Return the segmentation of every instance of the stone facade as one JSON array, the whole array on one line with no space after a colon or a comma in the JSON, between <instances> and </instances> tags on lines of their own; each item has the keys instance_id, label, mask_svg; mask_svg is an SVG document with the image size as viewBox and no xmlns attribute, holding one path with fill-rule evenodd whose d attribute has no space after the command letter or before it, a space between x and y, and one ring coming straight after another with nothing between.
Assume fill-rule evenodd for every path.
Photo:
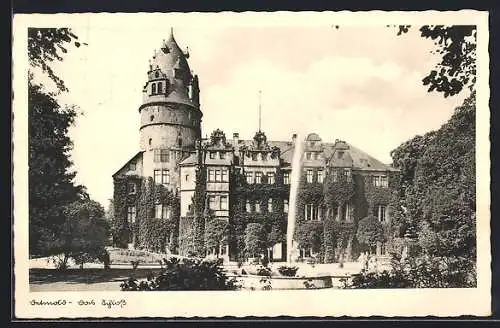
<instances>
[{"instance_id":1,"label":"stone facade","mask_svg":"<svg viewBox=\"0 0 500 328\"><path fill-rule=\"evenodd\" d=\"M172 34L151 60L143 93L143 103L139 109L141 116L139 135L140 151L113 175L115 190L114 196L115 212L115 245L123 247L137 247L135 235L141 230L131 228L153 218L175 221L176 232L169 231L169 237L178 235L178 240L164 245L165 249L155 250L187 255L194 253L200 256L210 253L235 260L244 258L244 233L248 223L261 223L268 234L266 245L268 256L274 260L286 260L286 231L288 219L291 183L300 183L303 193L314 196L297 202L297 224L311 223L318 224L329 219L355 226L360 219L372 213L386 226L390 221L389 197L368 198L366 189L387 195L390 188L389 179L398 171L343 141L325 142L316 134L312 133L303 140L298 140L294 134L289 141L270 141L262 131L256 132L252 139L240 139L238 133L234 133L232 139L227 139L223 131L215 130L209 139L201 139L202 112L200 111L198 77L192 73L187 62L189 53L181 51ZM161 199L157 199L151 210L137 211L141 205L141 187L147 179L171 192L179 204L161 204ZM337 176L345 176L357 188L348 201L332 202L327 188L323 185L327 178L334 182ZM227 224L227 236L221 239L219 247L208 249L202 245L208 230L208 220L221 220ZM297 149L302 149L299 181L292 181L292 159ZM303 257L313 256L316 251L298 245L297 255ZM352 231L347 243L348 256L358 256L353 248L354 236ZM172 206L179 206L177 217L170 217ZM384 254L386 245L381 243L376 252Z\"/></svg>"}]
</instances>

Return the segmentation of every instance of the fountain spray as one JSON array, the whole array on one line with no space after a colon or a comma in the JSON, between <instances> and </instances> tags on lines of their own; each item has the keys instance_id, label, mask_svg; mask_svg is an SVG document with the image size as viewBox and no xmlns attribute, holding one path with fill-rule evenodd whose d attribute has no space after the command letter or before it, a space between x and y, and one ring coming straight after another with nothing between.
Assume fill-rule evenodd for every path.
<instances>
[{"instance_id":1,"label":"fountain spray","mask_svg":"<svg viewBox=\"0 0 500 328\"><path fill-rule=\"evenodd\" d=\"M287 221L287 262L291 264L293 255L297 245L293 245L293 237L295 229L296 217L296 202L301 171L301 161L303 144L302 139L300 134L297 134L294 147L292 163L292 167L290 181L290 190L289 209Z\"/></svg>"}]
</instances>

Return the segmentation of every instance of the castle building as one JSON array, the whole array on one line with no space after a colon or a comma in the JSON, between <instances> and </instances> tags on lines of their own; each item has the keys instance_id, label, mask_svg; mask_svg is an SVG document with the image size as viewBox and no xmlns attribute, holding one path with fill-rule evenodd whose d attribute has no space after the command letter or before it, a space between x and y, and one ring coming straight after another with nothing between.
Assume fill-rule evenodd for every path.
<instances>
[{"instance_id":1,"label":"castle building","mask_svg":"<svg viewBox=\"0 0 500 328\"><path fill-rule=\"evenodd\" d=\"M249 256L250 248L261 247L271 260L282 261L286 259L286 234L292 178L292 159L297 149L302 149L296 212L296 225L297 257L320 256L333 262L341 252L348 257L356 257L356 224L365 217L371 215L377 218L385 228L390 222L390 191L396 170L343 141L325 142L315 133L311 133L303 140L297 140L295 133L286 141L267 140L266 134L259 129L251 139L243 139L235 132L229 140L223 131L217 129L207 138L202 138L201 125L203 114L200 108L200 91L197 77L188 65L189 52L180 49L171 31L168 40L163 42L150 61L140 107L139 151L113 175L114 195L113 239L116 246L144 249L156 252L203 256L212 254L234 260ZM346 233L344 239L337 237L331 252L326 222L335 221ZM386 253L390 236L376 244L374 251L382 255Z\"/></svg>"}]
</instances>

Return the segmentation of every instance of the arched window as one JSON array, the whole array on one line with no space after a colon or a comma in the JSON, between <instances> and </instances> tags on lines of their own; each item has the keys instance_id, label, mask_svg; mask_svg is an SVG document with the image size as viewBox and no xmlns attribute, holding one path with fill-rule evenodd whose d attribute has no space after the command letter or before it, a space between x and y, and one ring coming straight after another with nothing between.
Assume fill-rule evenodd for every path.
<instances>
[{"instance_id":1,"label":"arched window","mask_svg":"<svg viewBox=\"0 0 500 328\"><path fill-rule=\"evenodd\" d=\"M148 142L151 147L152 141L152 137L151 139L150 137Z\"/></svg>"},{"instance_id":2,"label":"arched window","mask_svg":"<svg viewBox=\"0 0 500 328\"><path fill-rule=\"evenodd\" d=\"M156 84L154 83L152 83L152 94L156 94Z\"/></svg>"},{"instance_id":3,"label":"arched window","mask_svg":"<svg viewBox=\"0 0 500 328\"><path fill-rule=\"evenodd\" d=\"M163 87L162 82L158 82L158 88L157 92L160 94L163 93Z\"/></svg>"}]
</instances>

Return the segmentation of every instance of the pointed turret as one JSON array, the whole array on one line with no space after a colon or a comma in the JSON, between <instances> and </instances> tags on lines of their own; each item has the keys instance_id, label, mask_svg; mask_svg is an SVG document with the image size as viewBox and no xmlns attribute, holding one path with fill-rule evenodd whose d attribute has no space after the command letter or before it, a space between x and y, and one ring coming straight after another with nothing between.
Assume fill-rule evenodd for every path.
<instances>
[{"instance_id":1,"label":"pointed turret","mask_svg":"<svg viewBox=\"0 0 500 328\"><path fill-rule=\"evenodd\" d=\"M168 102L185 104L195 107L199 107L199 102L197 92L192 92L194 82L194 77L187 61L189 54L188 52L183 52L176 41L173 32L173 28L171 28L170 34L166 40L163 40L159 49L155 51L149 65L148 77L148 81L144 89L143 103L146 104L152 102L164 101Z\"/></svg>"}]
</instances>

